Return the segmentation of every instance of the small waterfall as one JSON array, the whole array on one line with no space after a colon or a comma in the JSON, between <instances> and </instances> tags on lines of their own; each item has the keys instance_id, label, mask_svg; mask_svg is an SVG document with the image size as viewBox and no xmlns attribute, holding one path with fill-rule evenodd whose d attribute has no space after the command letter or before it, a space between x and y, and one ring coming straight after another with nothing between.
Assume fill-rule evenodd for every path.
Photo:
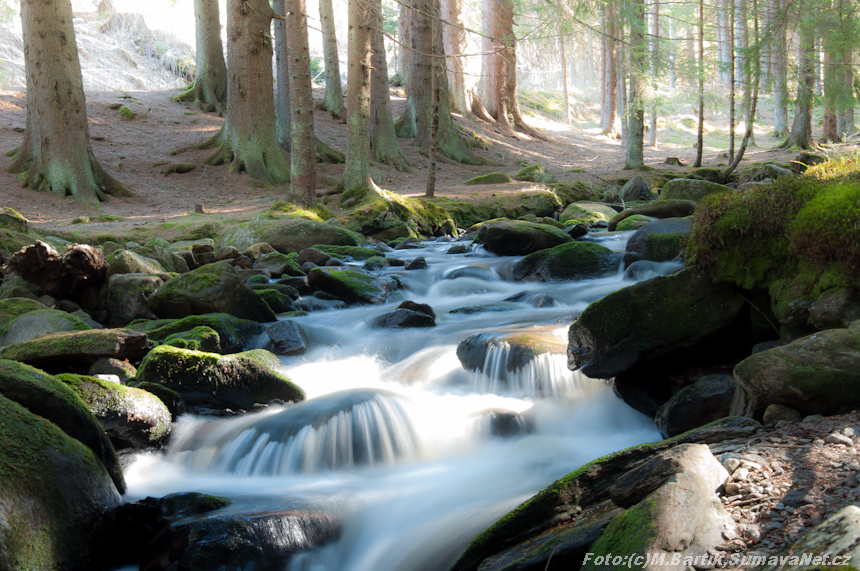
<instances>
[{"instance_id":1,"label":"small waterfall","mask_svg":"<svg viewBox=\"0 0 860 571\"><path fill-rule=\"evenodd\" d=\"M212 421L219 426L198 430L206 435L178 443L172 452L192 469L245 476L271 476L292 473L311 473L327 470L340 470L413 460L420 457L421 447L408 401L394 394L368 390L349 390L303 402L271 415L248 422L244 419Z\"/></svg>"}]
</instances>

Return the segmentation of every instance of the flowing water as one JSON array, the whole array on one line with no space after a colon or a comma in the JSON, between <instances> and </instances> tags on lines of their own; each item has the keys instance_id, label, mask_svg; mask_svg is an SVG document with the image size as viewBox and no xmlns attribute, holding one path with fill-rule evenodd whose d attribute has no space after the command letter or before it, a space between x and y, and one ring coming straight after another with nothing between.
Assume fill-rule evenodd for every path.
<instances>
[{"instance_id":1,"label":"flowing water","mask_svg":"<svg viewBox=\"0 0 860 571\"><path fill-rule=\"evenodd\" d=\"M509 276L515 258L492 256L479 247L467 255L446 255L451 243L429 242L424 249L398 251L393 255L408 260L424 255L429 268L422 270L387 269L404 284L382 305L320 311L296 319L313 348L303 356L282 358L287 374L307 392L308 401L227 420L187 416L176 423L169 451L139 454L127 469L128 500L194 490L226 496L235 501L231 509L309 509L336 514L344 523L338 541L292 558L287 571L430 571L447 569L473 537L521 502L555 480L597 457L629 446L660 439L652 421L624 404L602 380L590 379L568 370L564 353L547 353L512 371L506 363L512 349L503 337L517 331L540 334L564 348L569 324L590 302L637 280L676 270L679 264L657 264L600 279L557 283L518 283ZM394 308L406 299L431 305L437 315L435 328L378 330L369 326L371 319ZM466 371L456 356L457 342L476 332L495 339L479 371ZM622 252L629 232L600 238L602 244ZM484 305L484 311L450 311ZM265 347L268 338L262 335L257 346Z\"/></svg>"}]
</instances>

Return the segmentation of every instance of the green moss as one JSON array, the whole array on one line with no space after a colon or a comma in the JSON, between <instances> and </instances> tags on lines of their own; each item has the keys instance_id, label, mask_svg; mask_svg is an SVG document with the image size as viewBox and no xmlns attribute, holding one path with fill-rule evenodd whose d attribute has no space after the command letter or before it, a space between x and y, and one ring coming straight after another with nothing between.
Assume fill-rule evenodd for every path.
<instances>
[{"instance_id":1,"label":"green moss","mask_svg":"<svg viewBox=\"0 0 860 571\"><path fill-rule=\"evenodd\" d=\"M132 120L135 118L135 114L133 110L126 106L122 106L119 108L119 112L124 119L128 120Z\"/></svg>"},{"instance_id":2,"label":"green moss","mask_svg":"<svg viewBox=\"0 0 860 571\"><path fill-rule=\"evenodd\" d=\"M178 332L167 336L164 340L164 344L185 349L212 352L220 352L220 337L217 331L207 326L197 326L188 331Z\"/></svg>"},{"instance_id":3,"label":"green moss","mask_svg":"<svg viewBox=\"0 0 860 571\"><path fill-rule=\"evenodd\" d=\"M601 535L589 549L596 556L605 556L611 553L629 555L645 555L645 550L658 536L656 517L658 511L657 498L650 496L639 503L613 518L610 523ZM594 565L585 565L583 569L593 569Z\"/></svg>"},{"instance_id":4,"label":"green moss","mask_svg":"<svg viewBox=\"0 0 860 571\"><path fill-rule=\"evenodd\" d=\"M189 316L179 320L174 319L154 320L136 320L130 323L126 328L146 333L149 339L156 341L162 341L174 334L191 331L198 327L207 327L216 331L220 338L222 351L226 353L233 353L241 351L254 336L263 332L265 327L254 321L246 320L222 313L212 313L204 315Z\"/></svg>"},{"instance_id":5,"label":"green moss","mask_svg":"<svg viewBox=\"0 0 860 571\"><path fill-rule=\"evenodd\" d=\"M646 245L643 258L646 260L659 262L672 260L683 252L683 248L686 238L686 233L655 233L650 234L646 238Z\"/></svg>"},{"instance_id":6,"label":"green moss","mask_svg":"<svg viewBox=\"0 0 860 571\"><path fill-rule=\"evenodd\" d=\"M305 218L319 222L324 222L334 216L323 206L317 206L310 209L302 209L293 203L284 201L278 201L273 204L268 212L276 218L278 214L284 214L293 217Z\"/></svg>"},{"instance_id":7,"label":"green moss","mask_svg":"<svg viewBox=\"0 0 860 571\"><path fill-rule=\"evenodd\" d=\"M363 267L363 269L370 271L376 271L384 269L388 264L387 260L383 257L379 256L374 256L367 259Z\"/></svg>"},{"instance_id":8,"label":"green moss","mask_svg":"<svg viewBox=\"0 0 860 571\"><path fill-rule=\"evenodd\" d=\"M26 298L12 297L13 298L0 299L0 324L0 336L5 335L8 331L9 326L21 315L31 312L48 310L49 308L43 304L33 299Z\"/></svg>"},{"instance_id":9,"label":"green moss","mask_svg":"<svg viewBox=\"0 0 860 571\"><path fill-rule=\"evenodd\" d=\"M355 246L342 246L316 245L312 247L338 259L342 259L350 257L357 261L363 261L379 255L379 252L373 249Z\"/></svg>"},{"instance_id":10,"label":"green moss","mask_svg":"<svg viewBox=\"0 0 860 571\"><path fill-rule=\"evenodd\" d=\"M254 290L263 300L275 314L285 313L296 309L290 297L281 292L271 288L266 288L264 289Z\"/></svg>"},{"instance_id":11,"label":"green moss","mask_svg":"<svg viewBox=\"0 0 860 571\"><path fill-rule=\"evenodd\" d=\"M616 228L617 231L625 231L636 230L653 222L655 219L642 215L633 215L619 222Z\"/></svg>"},{"instance_id":12,"label":"green moss","mask_svg":"<svg viewBox=\"0 0 860 571\"><path fill-rule=\"evenodd\" d=\"M611 207L600 203L582 202L580 203L570 203L559 216L559 220L563 223L572 220L576 220L576 223L583 223L590 224L603 221L608 222L618 213Z\"/></svg>"},{"instance_id":13,"label":"green moss","mask_svg":"<svg viewBox=\"0 0 860 571\"><path fill-rule=\"evenodd\" d=\"M342 204L349 199L354 198L356 202L361 202L371 191L368 187L362 186L355 186L341 193L339 202Z\"/></svg>"},{"instance_id":14,"label":"green moss","mask_svg":"<svg viewBox=\"0 0 860 571\"><path fill-rule=\"evenodd\" d=\"M535 165L527 166L519 170L513 177L515 180L532 182L544 184L550 184L558 182L555 175L547 172L542 165L536 163Z\"/></svg>"},{"instance_id":15,"label":"green moss","mask_svg":"<svg viewBox=\"0 0 860 571\"><path fill-rule=\"evenodd\" d=\"M346 228L382 240L388 240L398 237L407 237L430 236L446 234L451 235L456 234L456 225L446 210L429 201L402 196L396 193L383 190L370 192L352 211L341 219Z\"/></svg>"},{"instance_id":16,"label":"green moss","mask_svg":"<svg viewBox=\"0 0 860 571\"><path fill-rule=\"evenodd\" d=\"M710 167L691 168L687 176L690 178L704 180L720 184L727 184L736 181L738 175L734 174L726 177L722 169Z\"/></svg>"},{"instance_id":17,"label":"green moss","mask_svg":"<svg viewBox=\"0 0 860 571\"><path fill-rule=\"evenodd\" d=\"M508 174L502 173L489 173L487 174L481 175L468 179L463 183L466 185L475 185L498 184L511 183L516 182Z\"/></svg>"}]
</instances>

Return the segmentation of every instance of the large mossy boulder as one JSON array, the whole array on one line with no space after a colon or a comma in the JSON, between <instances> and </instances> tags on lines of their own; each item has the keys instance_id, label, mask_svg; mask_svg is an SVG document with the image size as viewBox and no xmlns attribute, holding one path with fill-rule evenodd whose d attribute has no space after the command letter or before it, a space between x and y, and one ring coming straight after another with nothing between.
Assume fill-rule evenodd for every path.
<instances>
[{"instance_id":1,"label":"large mossy boulder","mask_svg":"<svg viewBox=\"0 0 860 571\"><path fill-rule=\"evenodd\" d=\"M129 324L129 328L146 333L149 338L154 341L165 341L172 335L190 332L199 327L210 328L218 333L222 353L235 353L243 351L254 337L264 332L265 327L257 321L242 319L223 313L211 313L211 314L192 316L177 320L139 320Z\"/></svg>"},{"instance_id":2,"label":"large mossy boulder","mask_svg":"<svg viewBox=\"0 0 860 571\"><path fill-rule=\"evenodd\" d=\"M683 252L683 247L686 236L690 233L692 221L690 217L659 220L643 227L636 231L627 241L625 260L628 264L640 260L659 262L672 260Z\"/></svg>"},{"instance_id":3,"label":"large mossy boulder","mask_svg":"<svg viewBox=\"0 0 860 571\"><path fill-rule=\"evenodd\" d=\"M598 222L607 222L617 215L617 211L605 204L592 202L577 202L569 204L559 216L559 221L563 223L574 221L578 223L592 224Z\"/></svg>"},{"instance_id":4,"label":"large mossy boulder","mask_svg":"<svg viewBox=\"0 0 860 571\"><path fill-rule=\"evenodd\" d=\"M570 327L568 356L570 369L582 369L583 373L592 378L612 378L639 363L648 361L691 345L729 325L740 314L745 302L730 286L714 284L704 272L688 270L671 276L653 278L614 292L590 305Z\"/></svg>"},{"instance_id":5,"label":"large mossy boulder","mask_svg":"<svg viewBox=\"0 0 860 571\"><path fill-rule=\"evenodd\" d=\"M369 191L348 215L344 223L346 228L379 240L389 240L404 237L457 235L457 225L445 209L422 199L404 197L394 192L384 191ZM321 244L326 242L316 242Z\"/></svg>"},{"instance_id":6,"label":"large mossy boulder","mask_svg":"<svg viewBox=\"0 0 860 571\"><path fill-rule=\"evenodd\" d=\"M128 329L96 329L86 331L64 332L47 334L27 341L6 346L0 350L0 359L9 359L29 364L50 371L66 371L83 366L85 370L97 360L103 357L134 360L141 359L152 346L145 334Z\"/></svg>"},{"instance_id":7,"label":"large mossy boulder","mask_svg":"<svg viewBox=\"0 0 860 571\"><path fill-rule=\"evenodd\" d=\"M860 407L860 329L835 329L816 333L788 344L755 354L740 362L733 371L738 386L731 413L750 416L765 409L771 403L790 407L804 414L836 414Z\"/></svg>"},{"instance_id":8,"label":"large mossy boulder","mask_svg":"<svg viewBox=\"0 0 860 571\"><path fill-rule=\"evenodd\" d=\"M558 182L555 175L546 171L546 170L541 164L534 164L522 168L516 172L513 178L518 181L534 182L541 184L553 184Z\"/></svg>"},{"instance_id":9,"label":"large mossy boulder","mask_svg":"<svg viewBox=\"0 0 860 571\"><path fill-rule=\"evenodd\" d=\"M107 273L107 278L117 274L164 274L165 270L159 262L154 259L140 255L128 250L121 250L109 257L109 265Z\"/></svg>"},{"instance_id":10,"label":"large mossy boulder","mask_svg":"<svg viewBox=\"0 0 860 571\"><path fill-rule=\"evenodd\" d=\"M552 226L524 221L498 220L482 224L478 231L476 241L480 242L486 250L499 255L506 256L526 255L541 250L554 247L572 241L571 237L563 231Z\"/></svg>"},{"instance_id":11,"label":"large mossy boulder","mask_svg":"<svg viewBox=\"0 0 860 571\"><path fill-rule=\"evenodd\" d=\"M258 270L269 272L273 278L279 278L285 275L297 277L307 275L295 260L295 256L290 256L277 252L272 252L260 256L254 263L252 268Z\"/></svg>"},{"instance_id":12,"label":"large mossy boulder","mask_svg":"<svg viewBox=\"0 0 860 571\"><path fill-rule=\"evenodd\" d=\"M683 388L659 409L655 418L658 429L664 438L669 438L719 419L730 416L731 408L735 392L735 381L731 375L718 375L705 376L694 383Z\"/></svg>"},{"instance_id":13,"label":"large mossy boulder","mask_svg":"<svg viewBox=\"0 0 860 571\"><path fill-rule=\"evenodd\" d=\"M138 370L137 381L160 384L180 394L189 408L204 409L249 409L258 404L266 404L274 401L293 402L304 400L305 392L277 370L282 364L275 355L263 350L254 350L227 356L180 349L163 344L150 352L143 361Z\"/></svg>"},{"instance_id":14,"label":"large mossy boulder","mask_svg":"<svg viewBox=\"0 0 860 571\"><path fill-rule=\"evenodd\" d=\"M115 449L142 449L160 444L169 434L171 426L171 414L163 403L154 395L143 390L89 376L70 374L62 374L55 377L72 389L95 416L104 429Z\"/></svg>"},{"instance_id":15,"label":"large mossy boulder","mask_svg":"<svg viewBox=\"0 0 860 571\"><path fill-rule=\"evenodd\" d=\"M358 270L334 268L318 268L312 269L308 276L310 283L317 289L325 292L350 303L378 304L385 301L387 294L386 284L380 280Z\"/></svg>"},{"instance_id":16,"label":"large mossy boulder","mask_svg":"<svg viewBox=\"0 0 860 571\"><path fill-rule=\"evenodd\" d=\"M196 269L206 264L216 261L216 251L214 241L210 238L202 238L204 239L192 240L178 241L168 245L164 244L160 244L161 247L166 248L174 255L182 259L190 270ZM151 246L151 241L146 244Z\"/></svg>"},{"instance_id":17,"label":"large mossy boulder","mask_svg":"<svg viewBox=\"0 0 860 571\"><path fill-rule=\"evenodd\" d=\"M619 267L620 255L601 245L589 242L572 242L532 253L517 262L513 267L513 275L516 280L532 279L542 281L557 281L591 279L603 277L616 273Z\"/></svg>"},{"instance_id":18,"label":"large mossy boulder","mask_svg":"<svg viewBox=\"0 0 860 571\"><path fill-rule=\"evenodd\" d=\"M155 317L149 309L149 298L165 283L160 275L152 275L132 273L124 273L110 276L107 290L106 307L110 314L110 324L116 326L123 326L136 319Z\"/></svg>"},{"instance_id":19,"label":"large mossy boulder","mask_svg":"<svg viewBox=\"0 0 860 571\"><path fill-rule=\"evenodd\" d=\"M54 424L4 396L0 396L0 440L3 444L0 454L0 488L2 492L3 516L0 520L0 568L14 570L76 571L90 569L88 548L91 532L105 512L120 505L121 499L105 468L90 448L68 435Z\"/></svg>"},{"instance_id":20,"label":"large mossy boulder","mask_svg":"<svg viewBox=\"0 0 860 571\"><path fill-rule=\"evenodd\" d=\"M292 218L275 221L255 221L237 225L226 231L222 243L236 247L240 252L260 243L266 243L282 254L287 254L320 244L350 246L360 246L366 241L361 235L343 228L304 218Z\"/></svg>"},{"instance_id":21,"label":"large mossy boulder","mask_svg":"<svg viewBox=\"0 0 860 571\"><path fill-rule=\"evenodd\" d=\"M63 311L50 309L37 302L20 298L12 298L12 300L0 300L0 306L9 306L11 315L7 318L0 307L0 347L29 340L44 334L49 333L90 330L91 326L79 317ZM21 313L17 313L21 308L33 306L34 310ZM9 304L8 301L21 300L17 303Z\"/></svg>"},{"instance_id":22,"label":"large mossy boulder","mask_svg":"<svg viewBox=\"0 0 860 571\"><path fill-rule=\"evenodd\" d=\"M247 287L234 268L226 262L221 261L210 264L168 280L164 285L149 298L149 307L154 314L161 318L174 318L179 319L193 315L199 315L211 313L226 313L240 318L263 322L271 322L276 320L274 313L258 295Z\"/></svg>"},{"instance_id":23,"label":"large mossy boulder","mask_svg":"<svg viewBox=\"0 0 860 571\"><path fill-rule=\"evenodd\" d=\"M646 178L639 174L637 174L624 185L619 192L619 197L622 201L627 202L645 200L653 200L658 197L654 182Z\"/></svg>"},{"instance_id":24,"label":"large mossy boulder","mask_svg":"<svg viewBox=\"0 0 860 571\"><path fill-rule=\"evenodd\" d=\"M60 381L40 370L14 361L0 360L0 395L20 405L33 414L48 420L69 436L77 440L90 449L106 468L119 492L124 493L126 489L121 466L114 448L97 420L75 393Z\"/></svg>"},{"instance_id":25,"label":"large mossy boulder","mask_svg":"<svg viewBox=\"0 0 860 571\"><path fill-rule=\"evenodd\" d=\"M708 196L715 194L727 192L736 192L735 190L727 186L705 180L691 179L674 179L667 182L660 192L659 201L670 200L689 200L698 203Z\"/></svg>"},{"instance_id":26,"label":"large mossy boulder","mask_svg":"<svg viewBox=\"0 0 860 571\"><path fill-rule=\"evenodd\" d=\"M222 353L219 333L209 326L199 326L187 331L182 331L168 335L164 340L164 344L184 349L214 353Z\"/></svg>"},{"instance_id":27,"label":"large mossy boulder","mask_svg":"<svg viewBox=\"0 0 860 571\"><path fill-rule=\"evenodd\" d=\"M607 227L608 231L615 231L624 220L635 216L647 216L660 219L686 217L692 215L695 211L697 207L697 203L691 200L676 200L659 200L643 205L625 209L610 220Z\"/></svg>"}]
</instances>

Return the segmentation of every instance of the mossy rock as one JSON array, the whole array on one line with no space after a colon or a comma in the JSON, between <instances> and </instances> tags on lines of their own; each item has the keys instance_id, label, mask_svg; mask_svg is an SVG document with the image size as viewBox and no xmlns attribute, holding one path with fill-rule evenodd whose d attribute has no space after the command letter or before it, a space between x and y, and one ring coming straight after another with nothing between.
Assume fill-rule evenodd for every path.
<instances>
[{"instance_id":1,"label":"mossy rock","mask_svg":"<svg viewBox=\"0 0 860 571\"><path fill-rule=\"evenodd\" d=\"M212 313L225 313L244 319L266 322L276 321L276 317L262 299L246 286L233 267L222 261L205 265L197 269L170 279L149 298L149 306L151 311L160 318L183 318L188 316Z\"/></svg>"},{"instance_id":2,"label":"mossy rock","mask_svg":"<svg viewBox=\"0 0 860 571\"><path fill-rule=\"evenodd\" d=\"M198 326L186 331L179 332L168 335L164 340L163 344L184 349L214 353L221 353L221 346L220 337L217 331L207 326Z\"/></svg>"},{"instance_id":3,"label":"mossy rock","mask_svg":"<svg viewBox=\"0 0 860 571\"><path fill-rule=\"evenodd\" d=\"M614 292L590 305L571 326L569 332L569 366L573 369L582 369L583 373L592 378L612 378L634 366L692 345L703 338L720 330L734 321L746 303L730 286L714 284L704 272L688 270L671 276L653 278Z\"/></svg>"},{"instance_id":4,"label":"mossy rock","mask_svg":"<svg viewBox=\"0 0 860 571\"><path fill-rule=\"evenodd\" d=\"M580 223L592 224L598 222L607 222L618 214L613 208L604 204L591 202L570 203L559 216L559 221L563 223L574 220Z\"/></svg>"},{"instance_id":5,"label":"mossy rock","mask_svg":"<svg viewBox=\"0 0 860 571\"><path fill-rule=\"evenodd\" d=\"M25 299L36 300L42 295L41 287L27 281L21 276L16 273L7 273L4 277L0 290L0 300L5 299L21 298Z\"/></svg>"},{"instance_id":6,"label":"mossy rock","mask_svg":"<svg viewBox=\"0 0 860 571\"><path fill-rule=\"evenodd\" d=\"M708 196L728 192L737 192L732 188L705 180L691 179L674 179L666 183L660 192L659 201L670 200L690 200L694 202L699 203Z\"/></svg>"},{"instance_id":7,"label":"mossy rock","mask_svg":"<svg viewBox=\"0 0 860 571\"><path fill-rule=\"evenodd\" d=\"M100 357L111 357L121 359L140 359L152 345L144 334L128 329L94 329L85 331L64 332L47 334L27 341L0 348L0 359L9 359L29 364L49 371L60 370L68 371L72 366L83 366L87 368Z\"/></svg>"},{"instance_id":8,"label":"mossy rock","mask_svg":"<svg viewBox=\"0 0 860 571\"><path fill-rule=\"evenodd\" d=\"M182 397L178 392L174 391L159 383L147 382L139 382L135 379L130 379L128 386L132 386L156 396L167 408L170 413L171 421L175 421L181 415L187 413L187 407Z\"/></svg>"},{"instance_id":9,"label":"mossy rock","mask_svg":"<svg viewBox=\"0 0 860 571\"><path fill-rule=\"evenodd\" d=\"M89 330L93 328L79 317L63 311L48 309L41 309L20 315L11 321L0 322L0 346L23 342L47 333Z\"/></svg>"},{"instance_id":10,"label":"mossy rock","mask_svg":"<svg viewBox=\"0 0 860 571\"><path fill-rule=\"evenodd\" d=\"M0 229L4 229L25 234L30 231L29 222L26 218L14 209L7 207L3 207L0 211Z\"/></svg>"},{"instance_id":11,"label":"mossy rock","mask_svg":"<svg viewBox=\"0 0 860 571\"><path fill-rule=\"evenodd\" d=\"M159 262L152 258L149 258L128 250L119 250L108 260L109 264L106 278L108 279L115 274L165 274L165 270Z\"/></svg>"},{"instance_id":12,"label":"mossy rock","mask_svg":"<svg viewBox=\"0 0 860 571\"><path fill-rule=\"evenodd\" d=\"M737 178L737 174L733 173L727 176L722 169L711 167L700 167L689 169L688 174L689 179L697 179L714 183L725 185L735 181Z\"/></svg>"},{"instance_id":13,"label":"mossy rock","mask_svg":"<svg viewBox=\"0 0 860 571\"><path fill-rule=\"evenodd\" d=\"M108 279L105 307L109 312L110 316L109 322L113 326L123 326L132 321L141 318L152 317L149 307L149 298L164 285L164 278L160 275L132 274L114 274Z\"/></svg>"},{"instance_id":14,"label":"mossy rock","mask_svg":"<svg viewBox=\"0 0 860 571\"><path fill-rule=\"evenodd\" d=\"M33 414L46 419L58 427L69 436L77 440L90 449L106 468L117 490L121 493L127 491L121 466L116 452L100 424L77 395L62 382L40 370L14 361L0 360L0 392L5 398L15 402Z\"/></svg>"},{"instance_id":15,"label":"mossy rock","mask_svg":"<svg viewBox=\"0 0 860 571\"><path fill-rule=\"evenodd\" d=\"M4 516L0 536L0 568L21 570L32 569L56 571L88 569L90 535L104 513L119 506L121 499L104 466L88 447L66 434L54 424L4 396L0 396L0 440L3 444L0 454L0 487L3 491Z\"/></svg>"},{"instance_id":16,"label":"mossy rock","mask_svg":"<svg viewBox=\"0 0 860 571\"><path fill-rule=\"evenodd\" d=\"M499 184L512 183L516 181L507 174L498 172L496 173L490 173L473 177L464 181L464 185L480 185Z\"/></svg>"},{"instance_id":17,"label":"mossy rock","mask_svg":"<svg viewBox=\"0 0 860 571\"><path fill-rule=\"evenodd\" d=\"M141 449L157 445L167 437L171 428L171 414L158 397L143 390L89 376L70 374L60 374L55 378L70 387L87 406L103 427L115 449Z\"/></svg>"},{"instance_id":18,"label":"mossy rock","mask_svg":"<svg viewBox=\"0 0 860 571\"><path fill-rule=\"evenodd\" d=\"M387 294L386 286L378 279L356 270L317 267L312 269L308 276L310 283L318 289L350 303L376 304L385 302Z\"/></svg>"},{"instance_id":19,"label":"mossy rock","mask_svg":"<svg viewBox=\"0 0 860 571\"><path fill-rule=\"evenodd\" d=\"M119 112L122 117L127 120L133 120L135 117L135 112L127 106L122 106L119 108Z\"/></svg>"},{"instance_id":20,"label":"mossy rock","mask_svg":"<svg viewBox=\"0 0 860 571\"><path fill-rule=\"evenodd\" d=\"M385 257L379 256L374 256L367 259L364 264L362 269L366 271L378 271L384 269L389 265Z\"/></svg>"},{"instance_id":21,"label":"mossy rock","mask_svg":"<svg viewBox=\"0 0 860 571\"><path fill-rule=\"evenodd\" d=\"M620 231L626 231L637 230L655 221L655 218L642 215L633 215L626 218L617 224L615 230Z\"/></svg>"},{"instance_id":22,"label":"mossy rock","mask_svg":"<svg viewBox=\"0 0 860 571\"><path fill-rule=\"evenodd\" d=\"M135 377L137 369L132 364L127 361L121 361L117 359L103 357L95 361L86 373L89 375L116 375L119 379L121 383L125 383L126 381Z\"/></svg>"},{"instance_id":23,"label":"mossy rock","mask_svg":"<svg viewBox=\"0 0 860 571\"><path fill-rule=\"evenodd\" d=\"M370 192L350 213L341 219L347 229L381 240L388 240L401 237L457 235L457 226L446 210L431 202L415 198L405 197L393 192L383 190Z\"/></svg>"},{"instance_id":24,"label":"mossy rock","mask_svg":"<svg viewBox=\"0 0 860 571\"><path fill-rule=\"evenodd\" d=\"M480 226L477 234L476 241L482 243L486 250L499 255L526 255L540 250L557 246L572 241L571 237L562 230L549 225L533 223L524 221L503 221L489 222Z\"/></svg>"},{"instance_id":25,"label":"mossy rock","mask_svg":"<svg viewBox=\"0 0 860 571\"><path fill-rule=\"evenodd\" d=\"M242 251L260 243L266 243L282 254L288 254L321 244L347 246L361 246L366 240L359 234L348 229L303 218L297 217L282 220L268 221L255 221L234 225L225 232L222 240L223 244L233 246Z\"/></svg>"},{"instance_id":26,"label":"mossy rock","mask_svg":"<svg viewBox=\"0 0 860 571\"><path fill-rule=\"evenodd\" d=\"M513 266L513 275L515 280L533 279L541 281L558 281L591 279L609 276L618 272L619 267L620 255L599 244L587 242L572 242L535 252L524 257Z\"/></svg>"},{"instance_id":27,"label":"mossy rock","mask_svg":"<svg viewBox=\"0 0 860 571\"><path fill-rule=\"evenodd\" d=\"M0 300L0 325L0 335L5 335L8 330L8 326L12 323L20 316L30 312L49 309L47 306L36 300L28 298L6 298Z\"/></svg>"},{"instance_id":28,"label":"mossy rock","mask_svg":"<svg viewBox=\"0 0 860 571\"><path fill-rule=\"evenodd\" d=\"M168 245L166 246L153 240L149 240L145 246L128 250L147 259L153 260L160 264L164 271L170 273L184 273L190 270L189 265L185 258L170 250ZM195 264L190 267L197 267Z\"/></svg>"},{"instance_id":29,"label":"mossy rock","mask_svg":"<svg viewBox=\"0 0 860 571\"><path fill-rule=\"evenodd\" d=\"M341 193L339 202L342 204L348 200L354 198L357 203L361 201L371 192L371 189L365 186L355 186Z\"/></svg>"},{"instance_id":30,"label":"mossy rock","mask_svg":"<svg viewBox=\"0 0 860 571\"><path fill-rule=\"evenodd\" d=\"M679 233L667 233L653 234L646 237L646 246L643 259L656 262L670 261L674 259L683 252L687 234L678 232Z\"/></svg>"},{"instance_id":31,"label":"mossy rock","mask_svg":"<svg viewBox=\"0 0 860 571\"><path fill-rule=\"evenodd\" d=\"M513 178L518 181L524 181L545 184L549 184L558 183L555 175L547 172L543 166L539 164L527 166L518 171Z\"/></svg>"},{"instance_id":32,"label":"mossy rock","mask_svg":"<svg viewBox=\"0 0 860 571\"><path fill-rule=\"evenodd\" d=\"M235 353L243 351L253 338L265 331L264 326L255 321L242 319L223 313L213 313L204 315L186 317L180 320L140 320L130 323L128 328L146 333L152 341L165 341L170 335L191 331L198 327L206 327L215 330L219 335L222 352L227 353Z\"/></svg>"},{"instance_id":33,"label":"mossy rock","mask_svg":"<svg viewBox=\"0 0 860 571\"><path fill-rule=\"evenodd\" d=\"M189 407L208 409L250 409L259 404L266 404L274 401L293 402L304 400L304 392L279 371L282 362L267 350L254 350L227 356L186 350L163 345L153 350L145 357L138 370L137 381L158 383L180 394Z\"/></svg>"},{"instance_id":34,"label":"mossy rock","mask_svg":"<svg viewBox=\"0 0 860 571\"><path fill-rule=\"evenodd\" d=\"M377 250L370 248L351 246L314 245L313 248L321 251L331 256L342 260L349 257L357 261L362 261L381 255Z\"/></svg>"},{"instance_id":35,"label":"mossy rock","mask_svg":"<svg viewBox=\"0 0 860 571\"><path fill-rule=\"evenodd\" d=\"M253 264L253 269L269 272L273 278L279 278L284 275L296 277L307 275L296 262L294 257L288 256L279 252L273 252L261 255Z\"/></svg>"},{"instance_id":36,"label":"mossy rock","mask_svg":"<svg viewBox=\"0 0 860 571\"><path fill-rule=\"evenodd\" d=\"M275 314L279 314L294 311L296 307L291 297L288 295L272 288L258 289L256 292L264 301Z\"/></svg>"}]
</instances>

